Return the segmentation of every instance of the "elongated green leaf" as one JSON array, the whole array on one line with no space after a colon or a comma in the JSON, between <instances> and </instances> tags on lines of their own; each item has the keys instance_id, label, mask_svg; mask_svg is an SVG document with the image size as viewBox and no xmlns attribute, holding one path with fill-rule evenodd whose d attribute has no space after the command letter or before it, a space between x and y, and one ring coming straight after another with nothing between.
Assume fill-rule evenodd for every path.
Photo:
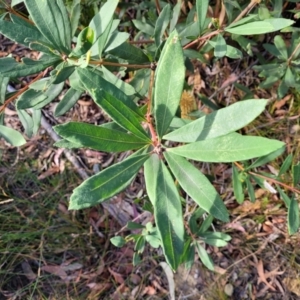
<instances>
[{"instance_id":1,"label":"elongated green leaf","mask_svg":"<svg viewBox=\"0 0 300 300\"><path fill-rule=\"evenodd\" d=\"M158 174L160 170L160 162L159 158L157 154L154 154L150 156L150 158L145 162L144 167L144 173L146 186L148 197L151 202L153 206L156 195L156 191L157 179L155 174Z\"/></svg>"},{"instance_id":2,"label":"elongated green leaf","mask_svg":"<svg viewBox=\"0 0 300 300\"><path fill-rule=\"evenodd\" d=\"M161 138L168 128L178 108L181 97L185 74L185 69L182 50L177 32L174 30L170 35L165 45L157 70L155 82L154 105L154 112L156 124L156 127L159 138Z\"/></svg>"},{"instance_id":3,"label":"elongated green leaf","mask_svg":"<svg viewBox=\"0 0 300 300\"><path fill-rule=\"evenodd\" d=\"M295 22L293 21L288 19L280 18L274 18L272 19L267 19L263 21L256 21L238 26L229 28L228 27L224 29L226 31L234 34L245 35L252 35L268 33L280 30L293 24Z\"/></svg>"},{"instance_id":4,"label":"elongated green leaf","mask_svg":"<svg viewBox=\"0 0 300 300\"><path fill-rule=\"evenodd\" d=\"M291 166L293 159L293 155L291 154L289 154L284 161L281 167L280 168L278 175L278 177L279 177L289 170Z\"/></svg>"},{"instance_id":5,"label":"elongated green leaf","mask_svg":"<svg viewBox=\"0 0 300 300\"><path fill-rule=\"evenodd\" d=\"M122 44L126 42L126 41L130 36L130 34L126 32L119 32L117 31L113 32L106 44L104 52L108 52L111 50L116 48Z\"/></svg>"},{"instance_id":6,"label":"elongated green leaf","mask_svg":"<svg viewBox=\"0 0 300 300\"><path fill-rule=\"evenodd\" d=\"M289 208L291 204L291 200L287 194L281 189L279 185L276 185L276 187L279 193L281 198L284 202L287 208Z\"/></svg>"},{"instance_id":7,"label":"elongated green leaf","mask_svg":"<svg viewBox=\"0 0 300 300\"><path fill-rule=\"evenodd\" d=\"M82 147L88 147L96 150L110 152L118 152L141 148L147 144L145 141L138 138L129 134L103 127L84 123L76 122L70 122L65 124L55 126L54 129L56 132L58 134L69 141Z\"/></svg>"},{"instance_id":8,"label":"elongated green leaf","mask_svg":"<svg viewBox=\"0 0 300 300\"><path fill-rule=\"evenodd\" d=\"M245 168L245 171L248 170L255 168L256 168L265 164L269 162L274 160L274 159L280 155L285 151L285 147L283 147L265 156L263 156L254 161L250 166Z\"/></svg>"},{"instance_id":9,"label":"elongated green leaf","mask_svg":"<svg viewBox=\"0 0 300 300\"><path fill-rule=\"evenodd\" d=\"M296 164L298 165L293 165L292 169L293 175L293 184L296 188L297 185L300 185L300 163Z\"/></svg>"},{"instance_id":10,"label":"elongated green leaf","mask_svg":"<svg viewBox=\"0 0 300 300\"><path fill-rule=\"evenodd\" d=\"M202 262L209 270L214 271L214 266L213 262L211 258L205 249L197 242L195 244L197 252Z\"/></svg>"},{"instance_id":11,"label":"elongated green leaf","mask_svg":"<svg viewBox=\"0 0 300 300\"><path fill-rule=\"evenodd\" d=\"M79 23L81 10L80 0L73 0L72 6L70 14L71 32L71 36L74 36L75 34Z\"/></svg>"},{"instance_id":12,"label":"elongated green leaf","mask_svg":"<svg viewBox=\"0 0 300 300\"><path fill-rule=\"evenodd\" d=\"M218 57L223 57L225 54L228 58L229 57L235 59L239 59L243 57L243 56L242 52L238 49L229 45L227 45L221 44L226 40L222 41L222 38L219 38L219 43L220 43L217 48L217 42L211 41L209 41L209 44L216 48L214 53L217 58L219 54L220 56ZM224 55L224 51L225 53Z\"/></svg>"},{"instance_id":13,"label":"elongated green leaf","mask_svg":"<svg viewBox=\"0 0 300 300\"><path fill-rule=\"evenodd\" d=\"M165 139L180 142L185 142L187 143L219 137L235 131L245 126L257 117L264 109L267 103L267 100L261 100L253 99L238 102L227 107L218 110L206 116L196 120L162 137Z\"/></svg>"},{"instance_id":14,"label":"elongated green leaf","mask_svg":"<svg viewBox=\"0 0 300 300\"><path fill-rule=\"evenodd\" d=\"M142 32L148 34L149 36L153 36L154 34L154 27L147 23L143 22L139 20L132 20L133 23L136 28Z\"/></svg>"},{"instance_id":15,"label":"elongated green leaf","mask_svg":"<svg viewBox=\"0 0 300 300\"><path fill-rule=\"evenodd\" d=\"M0 58L0 75L4 76L5 77L21 77L26 76L37 73L44 70L45 69L50 66L54 65L62 59L59 57L51 57L47 55L44 55L41 59L37 61L33 60L27 58L27 59L23 58L21 63L16 62L13 58L10 57Z\"/></svg>"},{"instance_id":16,"label":"elongated green leaf","mask_svg":"<svg viewBox=\"0 0 300 300\"><path fill-rule=\"evenodd\" d=\"M288 59L288 55L287 46L284 41L282 37L278 35L274 37L274 43L276 47L280 54L280 58L284 60L286 60Z\"/></svg>"},{"instance_id":17,"label":"elongated green leaf","mask_svg":"<svg viewBox=\"0 0 300 300\"><path fill-rule=\"evenodd\" d=\"M102 202L108 199L124 189L128 186L135 176L145 161L149 158L149 154L146 154L137 156L134 155L119 163L115 164L110 167L91 177L82 183L79 187L75 188L73 193L70 199L69 209L80 209L92 206Z\"/></svg>"},{"instance_id":18,"label":"elongated green leaf","mask_svg":"<svg viewBox=\"0 0 300 300\"><path fill-rule=\"evenodd\" d=\"M98 39L98 38L105 30L111 21L112 18L119 1L117 0L110 0L105 3L101 8L99 12L94 16L89 25L89 27L93 29L95 33L94 42Z\"/></svg>"},{"instance_id":19,"label":"elongated green leaf","mask_svg":"<svg viewBox=\"0 0 300 300\"><path fill-rule=\"evenodd\" d=\"M74 72L75 68L74 66L68 66L63 63L65 65L60 66L60 68L57 68L51 72L51 76L53 80L52 83L54 84L58 84L63 82L69 78L72 74Z\"/></svg>"},{"instance_id":20,"label":"elongated green leaf","mask_svg":"<svg viewBox=\"0 0 300 300\"><path fill-rule=\"evenodd\" d=\"M166 149L167 151L187 158L205 162L228 162L241 161L265 155L274 151L284 146L284 143L279 141L260 137L249 136L245 136L235 133L230 133L230 134L212 139L201 141L178 147Z\"/></svg>"},{"instance_id":21,"label":"elongated green leaf","mask_svg":"<svg viewBox=\"0 0 300 300\"><path fill-rule=\"evenodd\" d=\"M15 41L17 43L24 45L28 47L29 46L29 42L25 42L26 38L30 38L33 40L47 43L48 42L43 36L37 29L37 28L29 23L25 22L22 22L26 24L20 24L11 22L4 20L0 20L0 33L2 34L11 40Z\"/></svg>"},{"instance_id":22,"label":"elongated green leaf","mask_svg":"<svg viewBox=\"0 0 300 300\"><path fill-rule=\"evenodd\" d=\"M225 56L227 51L227 47L226 42L222 35L220 34L217 35L217 37L214 52L214 56L218 58L221 58Z\"/></svg>"},{"instance_id":23,"label":"elongated green leaf","mask_svg":"<svg viewBox=\"0 0 300 300\"><path fill-rule=\"evenodd\" d=\"M60 116L64 114L73 107L79 98L81 96L82 92L76 90L71 87L66 93L63 98L58 104L55 109L55 111L54 113L56 117Z\"/></svg>"},{"instance_id":24,"label":"elongated green leaf","mask_svg":"<svg viewBox=\"0 0 300 300\"><path fill-rule=\"evenodd\" d=\"M141 49L134 46L126 42L115 48L108 51L110 54L128 61L128 63L132 63L139 64L148 63L149 65L149 59Z\"/></svg>"},{"instance_id":25,"label":"elongated green leaf","mask_svg":"<svg viewBox=\"0 0 300 300\"><path fill-rule=\"evenodd\" d=\"M200 35L204 29L204 26L207 13L209 2L209 0L196 0L196 6L198 21L199 25L199 29Z\"/></svg>"},{"instance_id":26,"label":"elongated green leaf","mask_svg":"<svg viewBox=\"0 0 300 300\"><path fill-rule=\"evenodd\" d=\"M251 202L254 203L256 199L254 188L250 180L251 177L249 176L247 176L246 181L247 189L249 197Z\"/></svg>"},{"instance_id":27,"label":"elongated green leaf","mask_svg":"<svg viewBox=\"0 0 300 300\"><path fill-rule=\"evenodd\" d=\"M39 30L48 41L57 49L67 54L71 51L71 26L67 11L65 6L62 0L51 1L43 0L24 0L25 4L29 12L32 19Z\"/></svg>"},{"instance_id":28,"label":"elongated green leaf","mask_svg":"<svg viewBox=\"0 0 300 300\"><path fill-rule=\"evenodd\" d=\"M161 44L163 35L165 31L166 30L171 18L171 8L170 4L166 4L160 13L158 17L155 25L154 34L155 43L158 48L160 44Z\"/></svg>"},{"instance_id":29,"label":"elongated green leaf","mask_svg":"<svg viewBox=\"0 0 300 300\"><path fill-rule=\"evenodd\" d=\"M33 133L33 121L30 115L24 110L17 110L18 115L21 122L24 128L25 132L26 135L30 138L32 137Z\"/></svg>"},{"instance_id":30,"label":"elongated green leaf","mask_svg":"<svg viewBox=\"0 0 300 300\"><path fill-rule=\"evenodd\" d=\"M169 152L165 152L164 155L172 172L185 192L202 208L207 212L219 219L225 222L229 222L229 218L227 210L222 200L217 192L213 186L206 177L195 167L184 158Z\"/></svg>"},{"instance_id":31,"label":"elongated green leaf","mask_svg":"<svg viewBox=\"0 0 300 300\"><path fill-rule=\"evenodd\" d=\"M55 148L56 147L70 149L79 148L83 147L79 144L73 143L67 140L63 139L60 140L54 143Z\"/></svg>"},{"instance_id":32,"label":"elongated green leaf","mask_svg":"<svg viewBox=\"0 0 300 300\"><path fill-rule=\"evenodd\" d=\"M26 141L22 135L17 131L11 128L1 125L0 126L0 137L4 138L5 140L13 146L18 147L23 145L27 142Z\"/></svg>"},{"instance_id":33,"label":"elongated green leaf","mask_svg":"<svg viewBox=\"0 0 300 300\"><path fill-rule=\"evenodd\" d=\"M0 76L0 103L4 103L5 99L6 92L7 90L7 86L9 82L9 77L6 77Z\"/></svg>"},{"instance_id":34,"label":"elongated green leaf","mask_svg":"<svg viewBox=\"0 0 300 300\"><path fill-rule=\"evenodd\" d=\"M92 90L97 89L102 89L116 98L120 100L129 107L138 115L142 116L136 104L132 101L130 97L129 97L114 85L108 81L103 78L98 72L94 72L87 68L88 69L77 68L77 72L83 84L88 91L92 94Z\"/></svg>"},{"instance_id":35,"label":"elongated green leaf","mask_svg":"<svg viewBox=\"0 0 300 300\"><path fill-rule=\"evenodd\" d=\"M147 165L147 175L146 185L149 197L154 207L154 214L157 227L160 235L165 256L168 263L173 269L176 270L180 262L184 246L184 228L182 214L182 209L179 194L172 178L167 168L162 161L158 158L157 154L152 154L152 160L155 164L154 167ZM152 174L153 179L150 179L149 171L152 169L156 171L156 173ZM153 185L147 185L153 183Z\"/></svg>"},{"instance_id":36,"label":"elongated green leaf","mask_svg":"<svg viewBox=\"0 0 300 300\"><path fill-rule=\"evenodd\" d=\"M33 108L37 109L41 108L48 104L59 95L63 88L64 84L63 82L59 84L52 84L48 87L46 91L42 91L30 89L28 90L19 97L16 105L18 110L19 109L25 109L35 107Z\"/></svg>"},{"instance_id":37,"label":"elongated green leaf","mask_svg":"<svg viewBox=\"0 0 300 300\"><path fill-rule=\"evenodd\" d=\"M288 208L288 228L289 234L294 234L298 232L299 227L300 223L299 216L299 205L297 200L293 198L292 198L290 202L290 204Z\"/></svg>"},{"instance_id":38,"label":"elongated green leaf","mask_svg":"<svg viewBox=\"0 0 300 300\"><path fill-rule=\"evenodd\" d=\"M243 203L244 199L244 195L242 183L240 180L239 172L238 171L234 164L232 166L232 177L233 187L234 195L236 199L239 204Z\"/></svg>"},{"instance_id":39,"label":"elongated green leaf","mask_svg":"<svg viewBox=\"0 0 300 300\"><path fill-rule=\"evenodd\" d=\"M101 70L102 70L104 79L108 81L127 95L130 96L135 94L136 92L134 88L129 84L119 78L114 74L104 67L102 67Z\"/></svg>"},{"instance_id":40,"label":"elongated green leaf","mask_svg":"<svg viewBox=\"0 0 300 300\"><path fill-rule=\"evenodd\" d=\"M170 23L170 27L169 28L170 32L172 32L174 30L179 18L181 10L182 0L179 0L175 6L174 5L172 16Z\"/></svg>"},{"instance_id":41,"label":"elongated green leaf","mask_svg":"<svg viewBox=\"0 0 300 300\"><path fill-rule=\"evenodd\" d=\"M139 121L136 117L134 112L121 101L117 99L113 96L103 90L95 90L92 95L95 102L98 105L119 125L143 140L150 142L151 140L150 138L141 125Z\"/></svg>"}]
</instances>

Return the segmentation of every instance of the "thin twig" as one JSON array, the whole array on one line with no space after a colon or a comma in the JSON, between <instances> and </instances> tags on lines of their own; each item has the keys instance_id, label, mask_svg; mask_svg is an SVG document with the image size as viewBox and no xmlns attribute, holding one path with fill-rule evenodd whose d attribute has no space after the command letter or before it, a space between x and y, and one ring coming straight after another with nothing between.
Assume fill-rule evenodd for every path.
<instances>
[{"instance_id":1,"label":"thin twig","mask_svg":"<svg viewBox=\"0 0 300 300\"><path fill-rule=\"evenodd\" d=\"M41 73L28 84L11 97L5 101L5 102L0 108L0 114L4 111L8 104L15 100L16 98L29 89L29 85L35 82L43 77L46 71L46 70L42 73Z\"/></svg>"},{"instance_id":2,"label":"thin twig","mask_svg":"<svg viewBox=\"0 0 300 300\"><path fill-rule=\"evenodd\" d=\"M297 189L279 181L275 179L273 179L263 175L250 171L246 171L247 173L261 178L276 184L280 185L285 188L295 193L300 194L300 190ZM243 166L238 163L239 162L234 162L234 163L241 171L245 171L244 170Z\"/></svg>"},{"instance_id":3,"label":"thin twig","mask_svg":"<svg viewBox=\"0 0 300 300\"><path fill-rule=\"evenodd\" d=\"M244 15L245 15L251 11L255 6L261 2L261 0L251 0L251 2L249 4L238 16L231 24L232 24L238 21L244 17Z\"/></svg>"}]
</instances>

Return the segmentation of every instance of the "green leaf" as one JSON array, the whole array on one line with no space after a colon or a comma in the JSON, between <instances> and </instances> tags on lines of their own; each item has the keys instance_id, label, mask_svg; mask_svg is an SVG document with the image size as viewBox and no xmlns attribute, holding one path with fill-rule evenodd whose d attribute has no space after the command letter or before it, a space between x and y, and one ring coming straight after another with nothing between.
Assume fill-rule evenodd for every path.
<instances>
[{"instance_id":1,"label":"green leaf","mask_svg":"<svg viewBox=\"0 0 300 300\"><path fill-rule=\"evenodd\" d=\"M117 88L119 89L127 95L130 96L135 94L136 92L134 88L131 85L117 77L116 75L111 72L103 66L101 69L102 70L104 79L111 83Z\"/></svg>"},{"instance_id":2,"label":"green leaf","mask_svg":"<svg viewBox=\"0 0 300 300\"><path fill-rule=\"evenodd\" d=\"M226 27L224 30L230 33L242 35L250 35L263 34L272 32L280 30L293 24L295 22L293 21L288 19L280 18L274 18L270 19L267 19L263 21L256 21L238 26L229 28L230 27Z\"/></svg>"},{"instance_id":3,"label":"green leaf","mask_svg":"<svg viewBox=\"0 0 300 300\"><path fill-rule=\"evenodd\" d=\"M23 58L21 63L16 62L13 58L10 57L0 58L0 75L4 76L5 77L22 77L37 73L47 68L47 67L55 65L57 62L61 61L61 57L51 57L47 55L44 55L41 59L37 61L26 58Z\"/></svg>"},{"instance_id":4,"label":"green leaf","mask_svg":"<svg viewBox=\"0 0 300 300\"><path fill-rule=\"evenodd\" d=\"M126 41L130 36L130 34L126 32L120 32L116 31L114 32L113 32L106 44L105 47L104 51L107 52L116 48L126 42Z\"/></svg>"},{"instance_id":5,"label":"green leaf","mask_svg":"<svg viewBox=\"0 0 300 300\"><path fill-rule=\"evenodd\" d=\"M289 208L291 204L291 200L285 192L281 189L279 185L276 185L276 187L279 193L281 198L284 202L287 208Z\"/></svg>"},{"instance_id":6,"label":"green leaf","mask_svg":"<svg viewBox=\"0 0 300 300\"><path fill-rule=\"evenodd\" d=\"M94 41L94 31L92 28L88 27L87 27L83 29L78 36L77 41L76 47L73 49L71 55L74 56L80 57L88 52L92 46Z\"/></svg>"},{"instance_id":7,"label":"green leaf","mask_svg":"<svg viewBox=\"0 0 300 300\"><path fill-rule=\"evenodd\" d=\"M160 170L160 162L159 158L157 154L154 154L150 156L150 158L145 162L144 167L144 172L146 187L147 192L150 202L151 200L152 205L154 205L153 199L154 201L156 196L156 191L157 179L155 174L158 174Z\"/></svg>"},{"instance_id":8,"label":"green leaf","mask_svg":"<svg viewBox=\"0 0 300 300\"><path fill-rule=\"evenodd\" d=\"M164 47L163 52L158 65L155 82L154 99L154 111L157 133L160 139L167 130L178 108L181 97L185 75L185 69L182 50L176 30L170 35Z\"/></svg>"},{"instance_id":9,"label":"green leaf","mask_svg":"<svg viewBox=\"0 0 300 300\"><path fill-rule=\"evenodd\" d=\"M57 66L52 72L51 70L52 83L54 84L58 84L63 82L69 78L71 76L75 69L75 66L68 66L68 63L64 62L63 62Z\"/></svg>"},{"instance_id":10,"label":"green leaf","mask_svg":"<svg viewBox=\"0 0 300 300\"><path fill-rule=\"evenodd\" d=\"M296 164L298 165L293 165L292 169L293 175L293 184L296 188L297 185L300 185L300 163Z\"/></svg>"},{"instance_id":11,"label":"green leaf","mask_svg":"<svg viewBox=\"0 0 300 300\"><path fill-rule=\"evenodd\" d=\"M185 159L179 156L175 155L171 153L165 152L164 155L172 172L185 192L202 208L207 212L219 219L225 222L229 222L229 218L227 210L222 200L217 192L213 186L206 177L195 167Z\"/></svg>"},{"instance_id":12,"label":"green leaf","mask_svg":"<svg viewBox=\"0 0 300 300\"><path fill-rule=\"evenodd\" d=\"M233 187L234 195L236 199L239 204L243 203L244 199L244 195L242 183L240 180L239 172L238 171L234 164L232 164L232 177Z\"/></svg>"},{"instance_id":13,"label":"green leaf","mask_svg":"<svg viewBox=\"0 0 300 300\"><path fill-rule=\"evenodd\" d=\"M267 100L261 100L253 99L238 102L227 107L218 110L204 117L198 119L162 137L168 140L186 143L209 139L225 135L235 131L245 126L257 117L264 109L267 103Z\"/></svg>"},{"instance_id":14,"label":"green leaf","mask_svg":"<svg viewBox=\"0 0 300 300\"><path fill-rule=\"evenodd\" d=\"M138 118L137 118L135 113L127 106L121 101L116 98L103 90L95 90L92 95L93 98L96 104L100 106L116 123L141 139L147 142L151 142L149 135L145 131L141 125Z\"/></svg>"},{"instance_id":15,"label":"green leaf","mask_svg":"<svg viewBox=\"0 0 300 300\"><path fill-rule=\"evenodd\" d=\"M26 38L30 38L33 40L47 43L48 42L43 36L37 29L37 28L29 23L24 21L22 25L17 23L9 22L5 20L0 20L0 33L7 37L9 39L15 41L15 42L26 46L29 47L29 42L25 42Z\"/></svg>"},{"instance_id":16,"label":"green leaf","mask_svg":"<svg viewBox=\"0 0 300 300\"><path fill-rule=\"evenodd\" d=\"M138 115L142 116L136 104L123 92L113 84L102 77L100 76L99 72L91 71L91 69L87 68L88 69L77 68L77 72L83 84L88 91L92 94L92 90L101 88L102 89L116 98L120 100L129 107Z\"/></svg>"},{"instance_id":17,"label":"green leaf","mask_svg":"<svg viewBox=\"0 0 300 300\"><path fill-rule=\"evenodd\" d=\"M284 161L278 173L278 177L279 177L289 170L293 161L293 155L291 154L289 154Z\"/></svg>"},{"instance_id":18,"label":"green leaf","mask_svg":"<svg viewBox=\"0 0 300 300\"><path fill-rule=\"evenodd\" d=\"M204 26L208 9L209 1L207 0L196 0L197 17L198 17L199 29L200 35L204 29Z\"/></svg>"},{"instance_id":19,"label":"green leaf","mask_svg":"<svg viewBox=\"0 0 300 300\"><path fill-rule=\"evenodd\" d=\"M114 236L116 237L112 237L110 240L110 241L114 246L122 248L120 247L123 247L126 243L126 241L123 237L119 236Z\"/></svg>"},{"instance_id":20,"label":"green leaf","mask_svg":"<svg viewBox=\"0 0 300 300\"><path fill-rule=\"evenodd\" d=\"M24 0L12 0L11 3L11 5L12 7L17 5L18 4L22 3Z\"/></svg>"},{"instance_id":21,"label":"green leaf","mask_svg":"<svg viewBox=\"0 0 300 300\"><path fill-rule=\"evenodd\" d=\"M217 48L217 42L213 41L209 41L209 44L213 46L215 49L214 55L217 57L219 57L216 55L222 55L221 57L226 56L235 59L239 59L243 57L243 55L241 51L234 47L225 44L226 47L225 48L223 44L222 46L223 41L221 40L220 39L220 44L217 50L216 46ZM225 55L224 53L225 51ZM225 40L224 41L225 43Z\"/></svg>"},{"instance_id":22,"label":"green leaf","mask_svg":"<svg viewBox=\"0 0 300 300\"><path fill-rule=\"evenodd\" d=\"M81 91L78 91L72 88L72 87L68 89L68 90L62 99L58 104L55 109L54 115L57 117L62 115L72 108L80 97L82 93Z\"/></svg>"},{"instance_id":23,"label":"green leaf","mask_svg":"<svg viewBox=\"0 0 300 300\"><path fill-rule=\"evenodd\" d=\"M189 241L185 243L185 248L184 255L181 261L185 263L185 268L188 270L190 270L194 264L195 260L195 246L191 244L191 243L190 239Z\"/></svg>"},{"instance_id":24,"label":"green leaf","mask_svg":"<svg viewBox=\"0 0 300 300\"><path fill-rule=\"evenodd\" d=\"M117 23L119 24L118 20L111 20L111 21L108 25L105 30L100 36L96 42L91 49L91 56L97 56L101 59L104 48L107 42L109 37L112 33L111 31L114 23L115 24Z\"/></svg>"},{"instance_id":25,"label":"green leaf","mask_svg":"<svg viewBox=\"0 0 300 300\"><path fill-rule=\"evenodd\" d=\"M30 115L24 110L17 110L18 115L21 122L24 128L25 134L30 138L32 137L33 133L33 121Z\"/></svg>"},{"instance_id":26,"label":"green leaf","mask_svg":"<svg viewBox=\"0 0 300 300\"><path fill-rule=\"evenodd\" d=\"M251 202L254 203L256 199L254 188L250 180L251 177L249 176L248 175L245 181L246 181L246 182L248 194Z\"/></svg>"},{"instance_id":27,"label":"green leaf","mask_svg":"<svg viewBox=\"0 0 300 300\"><path fill-rule=\"evenodd\" d=\"M220 34L217 35L217 36L214 52L214 56L217 58L221 58L225 56L227 51L227 47L226 42L222 35Z\"/></svg>"},{"instance_id":28,"label":"green leaf","mask_svg":"<svg viewBox=\"0 0 300 300\"><path fill-rule=\"evenodd\" d=\"M293 234L297 233L299 228L300 223L299 216L299 205L297 200L293 198L292 198L290 202L290 204L288 208L288 231L290 235Z\"/></svg>"},{"instance_id":29,"label":"green leaf","mask_svg":"<svg viewBox=\"0 0 300 300\"><path fill-rule=\"evenodd\" d=\"M276 47L280 54L279 58L285 60L289 59L288 58L288 54L287 47L282 37L278 35L274 37L274 43Z\"/></svg>"},{"instance_id":30,"label":"green leaf","mask_svg":"<svg viewBox=\"0 0 300 300\"><path fill-rule=\"evenodd\" d=\"M143 22L139 20L132 20L133 23L136 28L142 32L148 34L150 36L154 36L154 27L147 23Z\"/></svg>"},{"instance_id":31,"label":"green leaf","mask_svg":"<svg viewBox=\"0 0 300 300\"><path fill-rule=\"evenodd\" d=\"M166 4L160 13L156 21L154 32L154 37L156 46L159 47L160 43L161 45L163 35L164 35L165 30L166 30L171 18L171 8L170 4Z\"/></svg>"},{"instance_id":32,"label":"green leaf","mask_svg":"<svg viewBox=\"0 0 300 300\"><path fill-rule=\"evenodd\" d=\"M149 197L154 207L154 214L157 227L160 235L165 256L168 263L174 271L177 269L183 253L184 239L184 227L182 215L182 210L180 198L174 182L167 168L157 155L153 154L153 158L156 162L155 168L157 173L152 174L153 178L151 181L147 180L146 185ZM154 183L152 186L147 186L150 181Z\"/></svg>"},{"instance_id":33,"label":"green leaf","mask_svg":"<svg viewBox=\"0 0 300 300\"><path fill-rule=\"evenodd\" d=\"M285 151L285 147L282 147L275 151L270 153L270 154L263 156L254 161L251 165L245 168L245 171L248 170L259 167L260 166L264 165L271 161L272 161L277 157L281 155Z\"/></svg>"},{"instance_id":34,"label":"green leaf","mask_svg":"<svg viewBox=\"0 0 300 300\"><path fill-rule=\"evenodd\" d=\"M212 139L201 141L178 147L172 148L168 148L167 151L187 158L205 162L228 162L241 161L265 155L282 147L284 143L279 141L260 137L249 136L245 136L235 133L230 133L230 134Z\"/></svg>"},{"instance_id":35,"label":"green leaf","mask_svg":"<svg viewBox=\"0 0 300 300\"><path fill-rule=\"evenodd\" d=\"M200 259L202 262L209 270L214 271L214 266L213 262L211 258L205 249L197 242L195 243L196 249Z\"/></svg>"},{"instance_id":36,"label":"green leaf","mask_svg":"<svg viewBox=\"0 0 300 300\"><path fill-rule=\"evenodd\" d=\"M123 161L113 165L84 181L79 187L75 188L72 195L70 199L69 209L80 209L85 208L96 205L108 199L113 196L127 187L136 175L143 163L149 158L149 154L139 155L137 156L133 154L133 155L129 157Z\"/></svg>"},{"instance_id":37,"label":"green leaf","mask_svg":"<svg viewBox=\"0 0 300 300\"><path fill-rule=\"evenodd\" d=\"M174 30L179 18L181 10L181 6L182 4L181 0L180 1L179 0L175 6L174 5L172 17L171 19L169 29L171 33Z\"/></svg>"},{"instance_id":38,"label":"green leaf","mask_svg":"<svg viewBox=\"0 0 300 300\"><path fill-rule=\"evenodd\" d=\"M0 76L0 103L4 103L5 101L5 97L7 89L7 86L9 82L10 78L8 77L6 77Z\"/></svg>"},{"instance_id":39,"label":"green leaf","mask_svg":"<svg viewBox=\"0 0 300 300\"><path fill-rule=\"evenodd\" d=\"M65 6L62 0L51 1L41 0L26 0L24 1L28 11L36 26L46 39L53 45L55 49L59 50L66 54L68 54L71 50L71 26L67 11Z\"/></svg>"},{"instance_id":40,"label":"green leaf","mask_svg":"<svg viewBox=\"0 0 300 300\"><path fill-rule=\"evenodd\" d=\"M121 58L127 61L132 64L149 64L149 59L141 49L134 46L126 42L113 49L109 50L109 53L119 58Z\"/></svg>"},{"instance_id":41,"label":"green leaf","mask_svg":"<svg viewBox=\"0 0 300 300\"><path fill-rule=\"evenodd\" d=\"M67 140L63 139L60 140L54 143L54 146L60 148L72 149L76 148L80 148L83 147L79 144L73 143Z\"/></svg>"},{"instance_id":42,"label":"green leaf","mask_svg":"<svg viewBox=\"0 0 300 300\"><path fill-rule=\"evenodd\" d=\"M127 229L131 230L140 229L144 229L145 227L145 226L138 223L129 221L126 225Z\"/></svg>"},{"instance_id":43,"label":"green leaf","mask_svg":"<svg viewBox=\"0 0 300 300\"><path fill-rule=\"evenodd\" d=\"M71 36L74 36L76 32L79 22L80 18L81 8L80 1L82 0L73 0L72 6L70 14L71 32L72 32Z\"/></svg>"},{"instance_id":44,"label":"green leaf","mask_svg":"<svg viewBox=\"0 0 300 300\"><path fill-rule=\"evenodd\" d=\"M63 88L64 84L63 82L59 84L52 84L48 87L46 91L42 91L30 89L28 90L19 97L16 104L17 109L25 109L35 107L33 108L37 109L41 108L48 104L60 94Z\"/></svg>"},{"instance_id":45,"label":"green leaf","mask_svg":"<svg viewBox=\"0 0 300 300\"><path fill-rule=\"evenodd\" d=\"M95 42L101 34L105 31L107 27L110 23L113 17L114 12L117 7L119 1L117 0L110 0L105 3L101 8L99 12L94 16L89 25L90 28L94 30L95 34L94 41Z\"/></svg>"},{"instance_id":46,"label":"green leaf","mask_svg":"<svg viewBox=\"0 0 300 300\"><path fill-rule=\"evenodd\" d=\"M117 130L114 130L100 126L77 122L71 122L55 126L54 129L56 132L58 134L69 141L82 147L88 147L96 150L110 152L120 152L135 149L141 148L147 144L145 141L133 136L126 133L123 133Z\"/></svg>"},{"instance_id":47,"label":"green leaf","mask_svg":"<svg viewBox=\"0 0 300 300\"><path fill-rule=\"evenodd\" d=\"M4 138L5 140L13 146L18 147L23 145L27 142L26 141L22 135L17 131L11 128L1 125L0 126L0 137Z\"/></svg>"}]
</instances>

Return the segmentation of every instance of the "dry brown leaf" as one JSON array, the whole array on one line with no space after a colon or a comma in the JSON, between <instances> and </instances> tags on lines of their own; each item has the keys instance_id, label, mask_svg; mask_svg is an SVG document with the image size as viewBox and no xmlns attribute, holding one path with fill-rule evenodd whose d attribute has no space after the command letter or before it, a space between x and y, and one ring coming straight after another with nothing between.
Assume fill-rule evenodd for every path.
<instances>
[{"instance_id":1,"label":"dry brown leaf","mask_svg":"<svg viewBox=\"0 0 300 300\"><path fill-rule=\"evenodd\" d=\"M125 281L122 275L114 271L110 268L108 268L109 271L114 278L114 279L117 283L124 284Z\"/></svg>"},{"instance_id":2,"label":"dry brown leaf","mask_svg":"<svg viewBox=\"0 0 300 300\"><path fill-rule=\"evenodd\" d=\"M37 276L33 271L30 265L27 261L22 262L21 264L24 274L28 280L32 281L36 279Z\"/></svg>"},{"instance_id":3,"label":"dry brown leaf","mask_svg":"<svg viewBox=\"0 0 300 300\"><path fill-rule=\"evenodd\" d=\"M67 273L65 272L63 267L61 266L54 266L49 265L41 267L41 271L42 270L51 274L58 276L63 280L66 280L67 278Z\"/></svg>"},{"instance_id":4,"label":"dry brown leaf","mask_svg":"<svg viewBox=\"0 0 300 300\"><path fill-rule=\"evenodd\" d=\"M50 168L49 169L38 176L38 180L41 180L46 178L52 175L60 172L60 167L58 166L54 166Z\"/></svg>"},{"instance_id":5,"label":"dry brown leaf","mask_svg":"<svg viewBox=\"0 0 300 300\"><path fill-rule=\"evenodd\" d=\"M231 73L227 79L223 82L220 88L226 87L227 86L235 82L238 78L238 77L235 73Z\"/></svg>"}]
</instances>

